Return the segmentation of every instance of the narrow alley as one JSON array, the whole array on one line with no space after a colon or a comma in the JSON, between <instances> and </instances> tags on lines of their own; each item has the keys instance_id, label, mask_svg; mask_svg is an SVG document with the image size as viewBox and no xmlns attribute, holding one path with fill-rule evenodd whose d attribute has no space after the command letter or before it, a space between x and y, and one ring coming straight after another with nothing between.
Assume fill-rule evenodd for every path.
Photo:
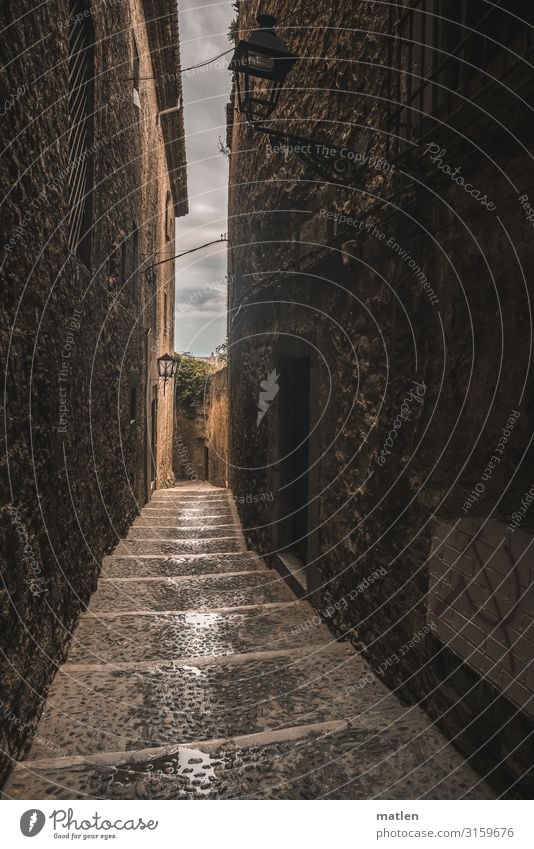
<instances>
[{"instance_id":1,"label":"narrow alley","mask_svg":"<svg viewBox=\"0 0 534 849\"><path fill-rule=\"evenodd\" d=\"M491 791L418 707L404 707L347 642L337 642L307 601L297 599L274 570L267 569L260 558L246 547L230 491L207 485L187 483L156 492L103 567L98 587L73 637L68 658L54 680L29 755L14 768L3 795L15 799L178 799L182 798L343 799L493 799Z\"/></svg>"},{"instance_id":2,"label":"narrow alley","mask_svg":"<svg viewBox=\"0 0 534 849\"><path fill-rule=\"evenodd\" d=\"M0 3L3 138L0 338L3 370L0 518L0 800L4 802L3 842L11 849L42 833L42 841L120 839L129 847L186 843L216 844L219 849L323 849L334 842L358 849L393 840L397 849L499 837L500 845L531 849L527 804L534 798L534 167L534 2L530 0L317 0L49 0ZM312 801L301 812L281 804L260 819L257 807L220 804L199 819L196 801ZM326 811L318 800L353 802ZM413 820L392 830L387 820Z\"/></svg>"}]
</instances>

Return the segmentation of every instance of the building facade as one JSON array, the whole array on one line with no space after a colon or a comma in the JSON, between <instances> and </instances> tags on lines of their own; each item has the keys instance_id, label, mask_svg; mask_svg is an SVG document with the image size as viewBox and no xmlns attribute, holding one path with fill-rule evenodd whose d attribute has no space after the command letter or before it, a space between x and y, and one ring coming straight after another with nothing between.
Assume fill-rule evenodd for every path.
<instances>
[{"instance_id":1,"label":"building facade","mask_svg":"<svg viewBox=\"0 0 534 849\"><path fill-rule=\"evenodd\" d=\"M534 633L533 573L528 551L533 542L531 333L533 181L530 120L533 86L526 62L532 51L532 9L527 2L506 3L506 12L482 2L315 3L274 1L261 8L281 20L276 31L297 59L267 126L288 138L256 130L237 110L237 90L227 115L230 156L229 245L229 362L231 482L249 543L302 588L340 637L352 641L402 699L422 705L482 774L511 796L531 793ZM237 36L245 39L256 26L253 4L240 3ZM253 496L272 492L269 521ZM303 156L293 137L311 144Z\"/></svg>"},{"instance_id":2,"label":"building facade","mask_svg":"<svg viewBox=\"0 0 534 849\"><path fill-rule=\"evenodd\" d=\"M172 482L173 392L163 393L156 358L174 349L174 219L188 211L177 5L169 0L62 1L38 6L27 2L1 8L6 73L1 105L10 122L1 167L4 186L2 268L5 286L0 325L5 367L3 489L1 516L2 608L2 732L3 770L23 751L51 677L64 656L71 631L95 588L103 555L111 551L153 491Z\"/></svg>"}]
</instances>

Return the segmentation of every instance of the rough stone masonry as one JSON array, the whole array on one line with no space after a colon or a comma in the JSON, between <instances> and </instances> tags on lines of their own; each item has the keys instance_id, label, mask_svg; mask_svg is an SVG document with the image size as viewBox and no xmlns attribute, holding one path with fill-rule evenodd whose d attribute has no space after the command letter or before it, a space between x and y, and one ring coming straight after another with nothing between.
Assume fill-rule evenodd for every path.
<instances>
[{"instance_id":1,"label":"rough stone masonry","mask_svg":"<svg viewBox=\"0 0 534 849\"><path fill-rule=\"evenodd\" d=\"M269 10L280 20L276 31L298 58L285 84L273 117L277 130L324 144L329 149L354 151L352 170L337 162L347 180L324 178L292 151L278 150L236 111L237 91L229 108L230 184L229 216L230 436L234 493L274 492L267 521L261 504L243 501L238 506L248 541L276 565L281 551L298 560L306 589L320 613L336 610L329 620L341 638L351 640L404 700L420 703L498 790L519 797L532 795L532 723L523 699L519 704L508 679L481 673L492 661L492 627L484 613L455 611L455 628L477 627L476 661L429 626L431 540L436 523L464 518L462 508L476 485L481 494L469 511L470 519L496 521L510 543L510 523L526 505L520 529L533 533L533 516L524 494L532 490L533 401L530 310L534 256L526 194L532 198L531 146L523 100L528 88L528 27L510 27L515 62L505 63L506 47L489 49L486 68L473 40L466 38L456 58L441 62L461 27L451 3L436 27L426 26L425 53L413 47L409 26L418 27L419 12L399 16L406 4L273 2ZM257 428L256 407L260 383L276 368L281 389ZM512 414L518 414L502 460L480 481ZM239 39L255 28L253 7L239 3ZM532 607L522 620L520 638L532 662ZM351 594L356 585L380 568L386 573L363 593ZM402 419L406 396L416 383L426 389ZM515 3L521 18L532 21L530 4ZM505 574L506 593L515 592L514 571Z\"/></svg>"},{"instance_id":2,"label":"rough stone masonry","mask_svg":"<svg viewBox=\"0 0 534 849\"><path fill-rule=\"evenodd\" d=\"M1 103L9 142L0 163L3 186L1 264L4 285L0 317L5 386L2 429L5 435L0 516L1 620L1 778L23 751L35 727L43 699L80 614L94 591L103 555L110 551L150 496L153 485L166 486L172 481L172 394L164 398L157 383L156 358L173 346L174 265L169 263L148 274L145 269L163 256L174 255L174 217L187 209L182 112L158 116L181 99L176 4L121 0L90 4L75 1L2 3L3 66ZM79 173L86 174L82 236L75 244L70 241L72 216L80 202L68 193ZM68 131L82 99L85 138L75 150ZM69 69L81 56L87 60L76 98L69 88ZM162 66L176 70L174 78L157 87L153 79ZM75 25L85 50L68 54Z\"/></svg>"}]
</instances>

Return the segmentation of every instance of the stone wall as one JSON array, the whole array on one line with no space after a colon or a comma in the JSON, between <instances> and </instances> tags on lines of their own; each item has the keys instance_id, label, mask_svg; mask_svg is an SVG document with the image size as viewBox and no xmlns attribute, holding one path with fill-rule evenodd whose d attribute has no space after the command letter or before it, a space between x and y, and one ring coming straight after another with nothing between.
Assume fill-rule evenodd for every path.
<instances>
[{"instance_id":1,"label":"stone wall","mask_svg":"<svg viewBox=\"0 0 534 849\"><path fill-rule=\"evenodd\" d=\"M432 522L466 517L509 523L532 486L532 404L529 305L534 256L524 194L534 195L527 181L526 125L513 90L525 91L528 76L522 66L507 70L507 90L498 83L471 99L455 93L407 162L395 163L391 140L395 133L388 105L397 76L402 97L406 75L391 73L391 22L384 4L279 3L270 5L283 24L276 29L299 59L289 77L274 116L278 129L342 146L360 157L349 186L331 185L290 151L279 151L232 112L229 133L231 148L229 219L230 393L231 484L235 493L274 493L269 519L254 497L238 503L248 542L270 559L292 539L294 548L305 549L307 583L310 596L340 637L353 641L401 698L421 704L482 773L510 795L530 794L531 720L506 693L506 683L483 675L456 652L428 616ZM306 416L306 491L286 487L290 469L284 457L292 425ZM305 360L310 388L305 414L295 374ZM252 8L240 4L241 36L254 25ZM304 506L298 522L288 519L291 505ZM520 517L525 529L534 527L529 508ZM487 466L502 444L502 462ZM461 173L471 192L450 177ZM306 531L298 537L304 514Z\"/></svg>"},{"instance_id":2,"label":"stone wall","mask_svg":"<svg viewBox=\"0 0 534 849\"><path fill-rule=\"evenodd\" d=\"M206 441L206 421L203 414L186 414L177 406L176 413L174 435L174 472L176 480L187 480L196 481L205 479L204 460L204 449Z\"/></svg>"},{"instance_id":3,"label":"stone wall","mask_svg":"<svg viewBox=\"0 0 534 849\"><path fill-rule=\"evenodd\" d=\"M507 698L528 715L534 715L533 683L534 631L529 626L533 608L534 577L529 555L534 535L520 530L512 535L506 526L496 522L465 520L434 523L432 552L429 565L430 589L428 600L428 621L434 625L436 637L446 643L476 671L487 678L497 689L505 689Z\"/></svg>"},{"instance_id":4,"label":"stone wall","mask_svg":"<svg viewBox=\"0 0 534 849\"><path fill-rule=\"evenodd\" d=\"M193 414L184 411L177 405L174 435L174 471L177 480L206 480L215 486L228 487L228 382L227 367L222 367L215 372L207 379L203 403Z\"/></svg>"},{"instance_id":5,"label":"stone wall","mask_svg":"<svg viewBox=\"0 0 534 849\"><path fill-rule=\"evenodd\" d=\"M216 371L209 381L208 392L209 403L206 430L208 452L208 476L209 482L216 486L227 487L229 474L228 467L229 460L228 455L229 412L228 407L228 369L224 367Z\"/></svg>"},{"instance_id":6,"label":"stone wall","mask_svg":"<svg viewBox=\"0 0 534 849\"><path fill-rule=\"evenodd\" d=\"M2 256L4 295L0 309L0 327L7 397L3 412L6 438L0 515L2 650L2 775L22 752L33 729L48 683L65 655L72 630L96 586L102 556L111 551L150 495L152 478L150 455L151 401L159 402L157 480L161 486L171 479L172 398L164 400L157 381L155 358L172 344L174 273L172 263L160 267L155 281L143 271L148 264L175 253L173 234L164 236L167 192L172 191L171 215L186 198L176 196L176 182L169 179L151 59L154 42L148 41L141 2L96 3L91 19L94 30L94 180L91 254L87 264L69 251L67 241L69 173L68 146L68 47L70 4L64 0L55 4L9 3L2 6L1 23L12 35L4 41L5 61L9 66L0 102L9 103L9 146L0 165L4 190ZM134 33L140 58L140 110L133 102L132 73ZM133 232L138 227L137 256Z\"/></svg>"}]
</instances>

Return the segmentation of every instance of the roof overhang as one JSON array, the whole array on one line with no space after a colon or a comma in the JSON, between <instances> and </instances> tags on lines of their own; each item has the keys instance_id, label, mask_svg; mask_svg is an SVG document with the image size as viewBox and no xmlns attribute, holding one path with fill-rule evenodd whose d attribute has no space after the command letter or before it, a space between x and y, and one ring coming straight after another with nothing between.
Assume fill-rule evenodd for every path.
<instances>
[{"instance_id":1,"label":"roof overhang","mask_svg":"<svg viewBox=\"0 0 534 849\"><path fill-rule=\"evenodd\" d=\"M187 182L187 166L185 142L179 36L178 7L176 0L143 0L143 5L153 71L155 79L157 100L164 142L174 206L176 216L185 215L188 211Z\"/></svg>"}]
</instances>

